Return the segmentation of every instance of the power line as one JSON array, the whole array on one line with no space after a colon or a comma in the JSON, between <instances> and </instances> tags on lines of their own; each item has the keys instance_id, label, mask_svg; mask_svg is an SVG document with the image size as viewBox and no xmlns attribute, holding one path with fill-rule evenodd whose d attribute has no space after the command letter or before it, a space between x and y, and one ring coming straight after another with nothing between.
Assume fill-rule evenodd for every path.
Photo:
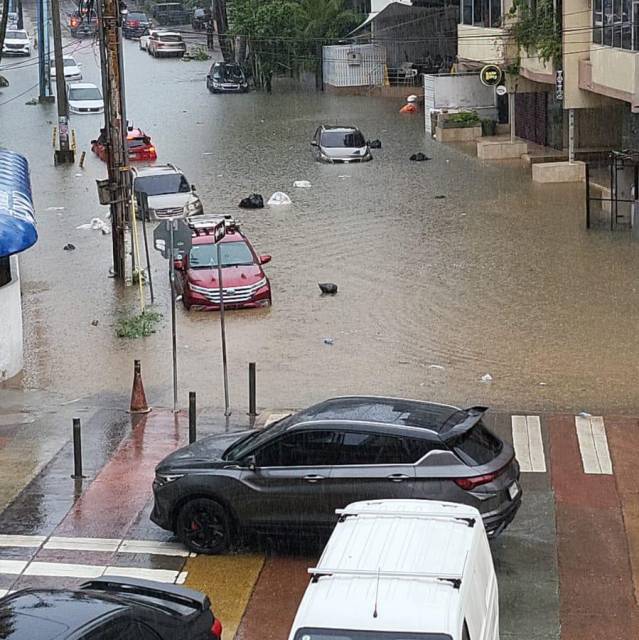
<instances>
[{"instance_id":1,"label":"power line","mask_svg":"<svg viewBox=\"0 0 639 640\"><path fill-rule=\"evenodd\" d=\"M3 106L19 98L29 92L38 87L39 83L36 83L36 84L22 92L3 102L0 102L0 106Z\"/></svg>"}]
</instances>

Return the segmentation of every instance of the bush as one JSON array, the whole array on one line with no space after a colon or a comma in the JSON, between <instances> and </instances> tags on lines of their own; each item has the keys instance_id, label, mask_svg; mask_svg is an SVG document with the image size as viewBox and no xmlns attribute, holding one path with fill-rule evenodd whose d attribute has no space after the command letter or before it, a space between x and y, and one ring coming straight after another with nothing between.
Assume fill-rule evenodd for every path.
<instances>
[{"instance_id":1,"label":"bush","mask_svg":"<svg viewBox=\"0 0 639 640\"><path fill-rule=\"evenodd\" d=\"M120 318L115 326L116 335L121 338L131 338L146 337L156 332L156 326L162 317L161 313L150 310L147 310L137 315Z\"/></svg>"},{"instance_id":2,"label":"bush","mask_svg":"<svg viewBox=\"0 0 639 640\"><path fill-rule=\"evenodd\" d=\"M477 113L473 111L470 112L462 112L450 114L447 118L447 121L453 123L460 125L467 126L476 126L481 122Z\"/></svg>"}]
</instances>

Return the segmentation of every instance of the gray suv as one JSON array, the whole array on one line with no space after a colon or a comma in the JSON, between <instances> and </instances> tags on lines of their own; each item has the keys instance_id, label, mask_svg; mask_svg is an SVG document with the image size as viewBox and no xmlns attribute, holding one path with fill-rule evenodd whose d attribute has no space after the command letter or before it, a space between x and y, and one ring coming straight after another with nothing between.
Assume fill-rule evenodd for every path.
<instances>
[{"instance_id":1,"label":"gray suv","mask_svg":"<svg viewBox=\"0 0 639 640\"><path fill-rule=\"evenodd\" d=\"M316 131L311 142L317 160L321 162L334 163L366 162L372 160L372 156L369 145L360 130L354 127L334 126L321 125Z\"/></svg>"},{"instance_id":2,"label":"gray suv","mask_svg":"<svg viewBox=\"0 0 639 640\"><path fill-rule=\"evenodd\" d=\"M414 498L445 500L472 505L481 511L489 537L497 535L512 521L521 503L522 492L519 483L519 468L512 447L495 436L482 422L485 407L465 409L415 400L356 396L330 399L281 420L263 429L212 436L172 453L155 468L153 522L172 532L192 550L201 553L221 553L244 531L315 533L332 528L336 521L335 509L363 499Z\"/></svg>"}]
</instances>

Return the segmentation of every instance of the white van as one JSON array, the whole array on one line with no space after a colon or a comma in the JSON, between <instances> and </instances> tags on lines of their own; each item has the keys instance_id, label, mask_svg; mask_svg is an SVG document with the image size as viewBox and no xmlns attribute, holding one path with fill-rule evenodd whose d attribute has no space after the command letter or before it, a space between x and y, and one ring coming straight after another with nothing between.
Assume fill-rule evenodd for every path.
<instances>
[{"instance_id":1,"label":"white van","mask_svg":"<svg viewBox=\"0 0 639 640\"><path fill-rule=\"evenodd\" d=\"M475 508L466 505L424 500L380 500L354 503L338 511L339 520L316 567L308 570L312 577L299 607L288 640L499 640L498 589L490 549L481 516Z\"/></svg>"}]
</instances>

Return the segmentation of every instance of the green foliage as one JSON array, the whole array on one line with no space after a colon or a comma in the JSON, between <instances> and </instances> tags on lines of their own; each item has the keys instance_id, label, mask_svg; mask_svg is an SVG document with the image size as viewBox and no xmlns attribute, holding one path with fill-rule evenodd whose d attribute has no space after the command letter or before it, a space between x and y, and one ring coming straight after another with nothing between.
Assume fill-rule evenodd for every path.
<instances>
[{"instance_id":1,"label":"green foliage","mask_svg":"<svg viewBox=\"0 0 639 640\"><path fill-rule=\"evenodd\" d=\"M480 119L476 111L469 111L467 112L460 112L451 114L445 119L449 122L466 126L474 126L480 123Z\"/></svg>"},{"instance_id":2,"label":"green foliage","mask_svg":"<svg viewBox=\"0 0 639 640\"><path fill-rule=\"evenodd\" d=\"M156 331L157 325L162 318L162 314L158 312L150 310L146 310L140 314L120 318L117 323L115 329L116 335L121 338L130 338L147 337Z\"/></svg>"},{"instance_id":3,"label":"green foliage","mask_svg":"<svg viewBox=\"0 0 639 640\"><path fill-rule=\"evenodd\" d=\"M513 19L511 30L518 46L531 56L536 53L542 63L550 61L557 66L560 64L562 55L561 23L561 16L557 15L554 7L553 0L539 0L531 7L528 0L515 0L508 15Z\"/></svg>"},{"instance_id":4,"label":"green foliage","mask_svg":"<svg viewBox=\"0 0 639 640\"><path fill-rule=\"evenodd\" d=\"M188 58L185 57L185 59L190 59L198 61L204 61L210 59L207 49L201 45L198 45L191 47L188 53Z\"/></svg>"}]
</instances>

